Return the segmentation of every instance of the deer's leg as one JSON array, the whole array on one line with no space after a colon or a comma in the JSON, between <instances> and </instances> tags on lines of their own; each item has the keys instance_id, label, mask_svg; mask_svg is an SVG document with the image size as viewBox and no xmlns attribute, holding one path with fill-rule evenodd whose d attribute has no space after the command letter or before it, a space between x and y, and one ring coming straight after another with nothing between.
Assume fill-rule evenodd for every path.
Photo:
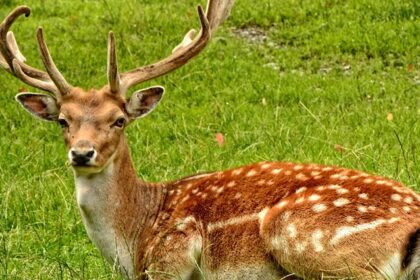
<instances>
[{"instance_id":1,"label":"deer's leg","mask_svg":"<svg viewBox=\"0 0 420 280\"><path fill-rule=\"evenodd\" d=\"M192 228L186 229L182 228L168 232L160 237L158 243L154 247L152 255L150 256L149 263L145 272L147 279L193 279L193 276L200 272L199 261L202 245L202 238L200 232Z\"/></svg>"}]
</instances>

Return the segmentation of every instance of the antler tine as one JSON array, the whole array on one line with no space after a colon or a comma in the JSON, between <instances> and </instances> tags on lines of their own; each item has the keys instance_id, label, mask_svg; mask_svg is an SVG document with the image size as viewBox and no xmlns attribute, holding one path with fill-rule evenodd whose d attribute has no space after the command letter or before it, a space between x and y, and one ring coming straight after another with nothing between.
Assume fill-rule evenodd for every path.
<instances>
[{"instance_id":1,"label":"antler tine","mask_svg":"<svg viewBox=\"0 0 420 280\"><path fill-rule=\"evenodd\" d=\"M142 82L158 77L178 68L186 63L202 51L207 44L213 32L218 26L227 16L233 3L233 0L209 0L207 6L207 14L205 14L201 6L198 6L198 13L201 24L201 29L198 35L194 38L195 31L190 30L184 38L181 44L174 48L172 54L162 60L155 63L132 70L121 74L121 81L120 86L122 95L129 88Z\"/></svg>"},{"instance_id":2,"label":"antler tine","mask_svg":"<svg viewBox=\"0 0 420 280\"><path fill-rule=\"evenodd\" d=\"M119 76L117 59L116 55L115 42L115 38L113 32L111 32L113 31L109 32L108 43L108 60L107 67L108 81L110 89L112 93L118 93L120 89L120 80Z\"/></svg>"},{"instance_id":3,"label":"antler tine","mask_svg":"<svg viewBox=\"0 0 420 280\"><path fill-rule=\"evenodd\" d=\"M46 69L50 77L62 95L69 93L72 87L67 82L56 66L51 56L44 39L43 30L40 26L37 31L37 35L38 43L41 54L41 58Z\"/></svg>"},{"instance_id":4,"label":"antler tine","mask_svg":"<svg viewBox=\"0 0 420 280\"><path fill-rule=\"evenodd\" d=\"M15 39L13 33L9 31L10 27L19 16L24 15L27 17L30 15L30 9L25 6L19 6L8 15L3 21L0 25L0 46L1 66L14 75L17 76L13 68L13 60L16 59L21 67L25 74L34 78L41 79L45 81L49 80L48 74L41 70L37 69L25 64L23 54L22 56L20 52Z\"/></svg>"},{"instance_id":5,"label":"antler tine","mask_svg":"<svg viewBox=\"0 0 420 280\"><path fill-rule=\"evenodd\" d=\"M34 87L39 88L52 93L53 93L59 100L61 96L59 91L53 82L49 82L34 78L29 76L25 74L17 60L18 59L13 59L13 64L14 74L20 79L24 82Z\"/></svg>"}]
</instances>

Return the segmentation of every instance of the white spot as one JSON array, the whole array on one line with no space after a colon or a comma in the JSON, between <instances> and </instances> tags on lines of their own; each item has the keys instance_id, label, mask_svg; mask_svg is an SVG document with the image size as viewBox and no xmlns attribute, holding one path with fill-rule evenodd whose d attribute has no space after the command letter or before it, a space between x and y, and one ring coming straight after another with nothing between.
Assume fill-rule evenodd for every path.
<instances>
[{"instance_id":1,"label":"white spot","mask_svg":"<svg viewBox=\"0 0 420 280\"><path fill-rule=\"evenodd\" d=\"M180 203L184 203L185 202L189 199L189 195L186 195L180 202Z\"/></svg>"},{"instance_id":2,"label":"white spot","mask_svg":"<svg viewBox=\"0 0 420 280\"><path fill-rule=\"evenodd\" d=\"M348 199L344 198L340 198L338 199L333 202L334 206L339 207L341 207L345 205L350 203L350 201Z\"/></svg>"},{"instance_id":3,"label":"white spot","mask_svg":"<svg viewBox=\"0 0 420 280\"><path fill-rule=\"evenodd\" d=\"M269 168L273 165L269 163L265 163L261 165L261 169L262 169L264 170Z\"/></svg>"},{"instance_id":4,"label":"white spot","mask_svg":"<svg viewBox=\"0 0 420 280\"><path fill-rule=\"evenodd\" d=\"M372 178L367 178L362 181L367 184L374 182L373 181L375 180Z\"/></svg>"},{"instance_id":5,"label":"white spot","mask_svg":"<svg viewBox=\"0 0 420 280\"><path fill-rule=\"evenodd\" d=\"M194 185L192 183L188 183L185 188L188 189L189 189Z\"/></svg>"},{"instance_id":6,"label":"white spot","mask_svg":"<svg viewBox=\"0 0 420 280\"><path fill-rule=\"evenodd\" d=\"M170 190L168 193L169 196L170 194L170 196L174 194L174 190Z\"/></svg>"},{"instance_id":7,"label":"white spot","mask_svg":"<svg viewBox=\"0 0 420 280\"><path fill-rule=\"evenodd\" d=\"M358 187L356 187L352 189L356 192L360 192L361 189Z\"/></svg>"},{"instance_id":8,"label":"white spot","mask_svg":"<svg viewBox=\"0 0 420 280\"><path fill-rule=\"evenodd\" d=\"M192 190L192 194L197 194L199 191L199 189L197 188Z\"/></svg>"},{"instance_id":9,"label":"white spot","mask_svg":"<svg viewBox=\"0 0 420 280\"><path fill-rule=\"evenodd\" d=\"M360 204L357 208L359 212L364 213L366 213L368 210L366 206L361 205Z\"/></svg>"},{"instance_id":10,"label":"white spot","mask_svg":"<svg viewBox=\"0 0 420 280\"><path fill-rule=\"evenodd\" d=\"M287 229L288 233L290 238L294 238L298 235L297 234L296 226L292 223L288 225L286 229Z\"/></svg>"},{"instance_id":11,"label":"white spot","mask_svg":"<svg viewBox=\"0 0 420 280\"><path fill-rule=\"evenodd\" d=\"M347 223L348 221L350 223L354 221L354 217L350 216L348 216L345 218Z\"/></svg>"},{"instance_id":12,"label":"white spot","mask_svg":"<svg viewBox=\"0 0 420 280\"><path fill-rule=\"evenodd\" d=\"M403 193L401 189L402 188L400 188L396 186L391 187L394 188L392 189L399 193Z\"/></svg>"},{"instance_id":13,"label":"white spot","mask_svg":"<svg viewBox=\"0 0 420 280\"><path fill-rule=\"evenodd\" d=\"M313 211L317 213L319 213L325 211L327 208L328 207L324 204L315 204L312 208Z\"/></svg>"},{"instance_id":14,"label":"white spot","mask_svg":"<svg viewBox=\"0 0 420 280\"><path fill-rule=\"evenodd\" d=\"M218 189L218 187L216 186L211 186L210 189L214 192L216 192Z\"/></svg>"},{"instance_id":15,"label":"white spot","mask_svg":"<svg viewBox=\"0 0 420 280\"><path fill-rule=\"evenodd\" d=\"M305 199L302 195L302 197L300 197L297 199L296 199L295 203L298 204L302 203L302 201L303 203Z\"/></svg>"},{"instance_id":16,"label":"white spot","mask_svg":"<svg viewBox=\"0 0 420 280\"><path fill-rule=\"evenodd\" d=\"M411 211L409 210L411 210L409 206L404 206L403 209L403 211L407 213Z\"/></svg>"},{"instance_id":17,"label":"white spot","mask_svg":"<svg viewBox=\"0 0 420 280\"><path fill-rule=\"evenodd\" d=\"M320 252L324 250L323 246L321 242L321 238L322 239L324 235L322 231L318 229L314 231L311 236L311 241L314 248L315 252Z\"/></svg>"},{"instance_id":18,"label":"white spot","mask_svg":"<svg viewBox=\"0 0 420 280\"><path fill-rule=\"evenodd\" d=\"M349 178L353 180L360 178L362 176L358 175L354 175Z\"/></svg>"},{"instance_id":19,"label":"white spot","mask_svg":"<svg viewBox=\"0 0 420 280\"><path fill-rule=\"evenodd\" d=\"M282 201L276 205L276 207L281 208L282 208L288 204L288 202L289 201L285 200L283 201Z\"/></svg>"},{"instance_id":20,"label":"white spot","mask_svg":"<svg viewBox=\"0 0 420 280\"><path fill-rule=\"evenodd\" d=\"M232 175L236 176L241 174L243 170L243 168L238 168L240 169L236 169L232 171Z\"/></svg>"},{"instance_id":21,"label":"white spot","mask_svg":"<svg viewBox=\"0 0 420 280\"><path fill-rule=\"evenodd\" d=\"M332 184L334 185L330 185L329 184L328 189L333 190L339 189L342 187L340 185Z\"/></svg>"},{"instance_id":22,"label":"white spot","mask_svg":"<svg viewBox=\"0 0 420 280\"><path fill-rule=\"evenodd\" d=\"M341 177L342 175L338 173L334 174L329 177L332 179L337 179Z\"/></svg>"},{"instance_id":23,"label":"white spot","mask_svg":"<svg viewBox=\"0 0 420 280\"><path fill-rule=\"evenodd\" d=\"M269 210L269 208L267 207L265 208L258 213L258 218L260 223L262 223L262 222L264 219L266 215Z\"/></svg>"},{"instance_id":24,"label":"white spot","mask_svg":"<svg viewBox=\"0 0 420 280\"><path fill-rule=\"evenodd\" d=\"M273 185L275 182L273 180L269 180L267 183L267 185Z\"/></svg>"},{"instance_id":25,"label":"white spot","mask_svg":"<svg viewBox=\"0 0 420 280\"><path fill-rule=\"evenodd\" d=\"M360 224L352 227L350 226L344 226L337 229L336 232L335 236L330 240L330 244L335 245L339 243L342 239L349 236L353 234L359 233L367 230L371 230L374 229L382 224L386 222L387 221L383 219L379 219L370 223Z\"/></svg>"},{"instance_id":26,"label":"white spot","mask_svg":"<svg viewBox=\"0 0 420 280\"><path fill-rule=\"evenodd\" d=\"M375 182L377 183L375 184L382 185L383 185L387 182L383 180L379 180Z\"/></svg>"},{"instance_id":27,"label":"white spot","mask_svg":"<svg viewBox=\"0 0 420 280\"><path fill-rule=\"evenodd\" d=\"M389 218L388 223L390 223L391 224L396 222L400 220L400 218L394 217L390 219Z\"/></svg>"},{"instance_id":28,"label":"white spot","mask_svg":"<svg viewBox=\"0 0 420 280\"><path fill-rule=\"evenodd\" d=\"M242 197L242 194L238 192L238 193L235 194L234 199L238 199Z\"/></svg>"},{"instance_id":29,"label":"white spot","mask_svg":"<svg viewBox=\"0 0 420 280\"><path fill-rule=\"evenodd\" d=\"M296 171L298 171L303 169L303 166L301 165L296 165L292 168Z\"/></svg>"},{"instance_id":30,"label":"white spot","mask_svg":"<svg viewBox=\"0 0 420 280\"><path fill-rule=\"evenodd\" d=\"M302 181L306 181L310 179L311 178L308 178L305 174L301 173L300 173L298 174L297 174L295 178L298 180Z\"/></svg>"},{"instance_id":31,"label":"white spot","mask_svg":"<svg viewBox=\"0 0 420 280\"><path fill-rule=\"evenodd\" d=\"M258 172L252 169L251 170L247 172L246 177L251 177L256 175L257 173Z\"/></svg>"},{"instance_id":32,"label":"white spot","mask_svg":"<svg viewBox=\"0 0 420 280\"><path fill-rule=\"evenodd\" d=\"M308 197L309 201L316 201L320 199L322 197L320 195L316 194L312 194L312 195Z\"/></svg>"},{"instance_id":33,"label":"white spot","mask_svg":"<svg viewBox=\"0 0 420 280\"><path fill-rule=\"evenodd\" d=\"M250 214L232 218L229 219L224 221L220 221L213 223L209 223L207 228L209 232L215 230L223 228L227 226L229 226L241 224L249 222L256 220L258 220L259 216L259 213L253 213L255 214Z\"/></svg>"},{"instance_id":34,"label":"white spot","mask_svg":"<svg viewBox=\"0 0 420 280\"><path fill-rule=\"evenodd\" d=\"M390 210L389 211L394 214L398 212L396 208L392 207L388 209Z\"/></svg>"},{"instance_id":35,"label":"white spot","mask_svg":"<svg viewBox=\"0 0 420 280\"><path fill-rule=\"evenodd\" d=\"M404 200L405 203L410 204L413 202L413 197L407 196L409 197L405 197Z\"/></svg>"},{"instance_id":36,"label":"white spot","mask_svg":"<svg viewBox=\"0 0 420 280\"><path fill-rule=\"evenodd\" d=\"M206 193L201 193L201 197L204 199L209 195Z\"/></svg>"},{"instance_id":37,"label":"white spot","mask_svg":"<svg viewBox=\"0 0 420 280\"><path fill-rule=\"evenodd\" d=\"M267 182L263 179L262 179L258 181L257 184L257 185L262 186Z\"/></svg>"},{"instance_id":38,"label":"white spot","mask_svg":"<svg viewBox=\"0 0 420 280\"><path fill-rule=\"evenodd\" d=\"M234 181L230 181L227 185L228 188L234 187L236 184L236 182Z\"/></svg>"},{"instance_id":39,"label":"white spot","mask_svg":"<svg viewBox=\"0 0 420 280\"><path fill-rule=\"evenodd\" d=\"M219 187L216 192L220 194L221 193L222 193L224 189L223 185L222 187Z\"/></svg>"},{"instance_id":40,"label":"white spot","mask_svg":"<svg viewBox=\"0 0 420 280\"><path fill-rule=\"evenodd\" d=\"M348 190L344 188L341 188L336 190L337 194L345 194L349 192Z\"/></svg>"},{"instance_id":41,"label":"white spot","mask_svg":"<svg viewBox=\"0 0 420 280\"><path fill-rule=\"evenodd\" d=\"M317 176L321 174L321 172L317 171L313 171L310 173L312 177L313 177Z\"/></svg>"},{"instance_id":42,"label":"white spot","mask_svg":"<svg viewBox=\"0 0 420 280\"><path fill-rule=\"evenodd\" d=\"M376 207L374 206L368 206L368 210L371 211L375 211L376 209Z\"/></svg>"},{"instance_id":43,"label":"white spot","mask_svg":"<svg viewBox=\"0 0 420 280\"><path fill-rule=\"evenodd\" d=\"M274 175L275 175L279 174L282 170L283 169L274 169L270 172Z\"/></svg>"},{"instance_id":44,"label":"white spot","mask_svg":"<svg viewBox=\"0 0 420 280\"><path fill-rule=\"evenodd\" d=\"M317 180L321 179L323 176L321 175L317 175L319 176L315 176L314 179Z\"/></svg>"},{"instance_id":45,"label":"white spot","mask_svg":"<svg viewBox=\"0 0 420 280\"><path fill-rule=\"evenodd\" d=\"M296 249L297 253L299 253L300 254L304 252L307 246L307 242L305 240L304 242L300 242L296 243Z\"/></svg>"},{"instance_id":46,"label":"white spot","mask_svg":"<svg viewBox=\"0 0 420 280\"><path fill-rule=\"evenodd\" d=\"M397 201L401 201L402 198L400 194L392 194L391 197L392 200Z\"/></svg>"},{"instance_id":47,"label":"white spot","mask_svg":"<svg viewBox=\"0 0 420 280\"><path fill-rule=\"evenodd\" d=\"M307 190L307 188L306 187L302 187L298 189L297 189L295 193L297 193L295 194L301 193Z\"/></svg>"},{"instance_id":48,"label":"white spot","mask_svg":"<svg viewBox=\"0 0 420 280\"><path fill-rule=\"evenodd\" d=\"M324 191L326 187L324 186L319 186L315 188L317 191Z\"/></svg>"},{"instance_id":49,"label":"white spot","mask_svg":"<svg viewBox=\"0 0 420 280\"><path fill-rule=\"evenodd\" d=\"M362 193L357 196L360 198L366 200L368 199L368 194L364 193Z\"/></svg>"},{"instance_id":50,"label":"white spot","mask_svg":"<svg viewBox=\"0 0 420 280\"><path fill-rule=\"evenodd\" d=\"M321 170L324 171L330 171L334 169L331 167L325 167Z\"/></svg>"},{"instance_id":51,"label":"white spot","mask_svg":"<svg viewBox=\"0 0 420 280\"><path fill-rule=\"evenodd\" d=\"M345 180L349 179L349 177L345 175L342 176L341 175L339 179L341 180Z\"/></svg>"},{"instance_id":52,"label":"white spot","mask_svg":"<svg viewBox=\"0 0 420 280\"><path fill-rule=\"evenodd\" d=\"M292 171L290 170L286 170L285 173L286 176L290 176L292 173Z\"/></svg>"},{"instance_id":53,"label":"white spot","mask_svg":"<svg viewBox=\"0 0 420 280\"><path fill-rule=\"evenodd\" d=\"M286 211L282 214L281 218L282 216L283 221L287 222L289 219L291 215L291 212L290 211Z\"/></svg>"}]
</instances>

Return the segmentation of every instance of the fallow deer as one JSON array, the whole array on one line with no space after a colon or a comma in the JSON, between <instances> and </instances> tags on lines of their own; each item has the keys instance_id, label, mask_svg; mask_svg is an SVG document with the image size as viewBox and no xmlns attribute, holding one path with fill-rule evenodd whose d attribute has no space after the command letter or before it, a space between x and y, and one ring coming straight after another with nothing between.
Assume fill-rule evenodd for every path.
<instances>
[{"instance_id":1,"label":"fallow deer","mask_svg":"<svg viewBox=\"0 0 420 280\"><path fill-rule=\"evenodd\" d=\"M37 37L45 72L27 65L9 28L20 15L30 15L30 9L22 5L10 13L0 26L0 38L1 66L27 84L53 94L21 93L15 99L30 113L44 120L58 122L62 128L70 162L74 171L77 202L88 235L107 260L118 266L125 278L176 279L297 279L343 278L364 279L420 279L420 196L400 183L386 178L344 168L310 164L264 162L224 171L195 175L167 183L147 183L137 178L131 159L124 129L133 121L150 113L161 99L165 89L159 86L136 91L128 99L124 95L130 87L164 74L184 64L205 47L214 31L228 14L232 1L225 0L215 1L209 0L206 14L198 7L201 29L197 37L192 30L170 56L156 63L120 74L117 69L114 35L110 32L108 44L108 84L101 89L85 91L69 84L56 68L45 43L42 29L38 28Z\"/></svg>"}]
</instances>

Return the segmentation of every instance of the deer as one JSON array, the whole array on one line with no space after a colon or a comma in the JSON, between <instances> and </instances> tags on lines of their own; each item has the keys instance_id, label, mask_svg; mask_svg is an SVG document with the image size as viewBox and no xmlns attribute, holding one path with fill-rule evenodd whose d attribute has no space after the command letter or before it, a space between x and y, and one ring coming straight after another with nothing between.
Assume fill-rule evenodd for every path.
<instances>
[{"instance_id":1,"label":"deer","mask_svg":"<svg viewBox=\"0 0 420 280\"><path fill-rule=\"evenodd\" d=\"M45 72L28 65L10 28L20 15L30 16L30 8L20 5L8 15L0 25L0 65L8 72L30 86L47 92L47 94L24 92L17 95L16 100L27 112L40 119L61 125L68 156L74 175L77 205L88 236L108 262L116 267L125 279L385 279L420 279L420 195L403 184L388 178L346 168L319 164L264 161L227 170L196 174L168 182L145 182L137 177L124 131L129 124L149 114L162 99L165 90L161 85L135 91L127 98L126 93L130 88L181 67L203 50L218 27L227 17L233 2L229 0L208 0L206 13L200 5L197 10L201 26L199 33L191 29L169 56L155 63L119 74L114 35L111 31L108 36L107 84L100 89L83 90L68 83L55 65L45 42L43 28L38 28L36 35Z\"/></svg>"}]
</instances>

